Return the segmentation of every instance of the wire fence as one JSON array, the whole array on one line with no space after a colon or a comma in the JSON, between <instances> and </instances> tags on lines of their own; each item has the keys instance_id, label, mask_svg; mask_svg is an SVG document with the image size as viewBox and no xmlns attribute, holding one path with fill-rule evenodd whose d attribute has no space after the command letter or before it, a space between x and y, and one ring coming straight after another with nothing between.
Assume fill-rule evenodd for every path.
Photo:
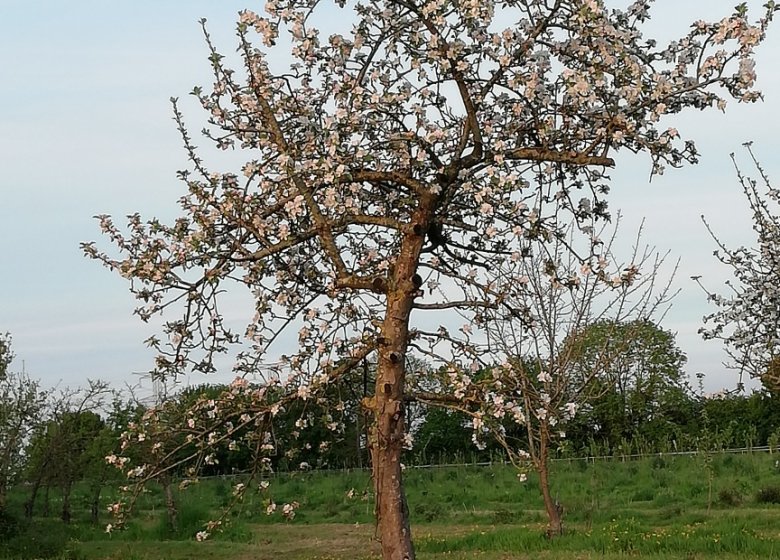
<instances>
[{"instance_id":1,"label":"wire fence","mask_svg":"<svg viewBox=\"0 0 780 560\"><path fill-rule=\"evenodd\" d=\"M550 460L555 463L564 462L573 463L582 461L591 463L613 461L625 462L653 458L660 458L711 455L766 453L772 454L777 452L780 461L780 450L771 446L752 446L735 448L707 450L695 450L624 454L618 453L612 454L569 457L557 457ZM497 466L511 466L510 460L495 460L486 461L451 462L403 465L403 470L448 469L474 467L483 468ZM296 476L302 473L327 475L332 474L362 472L371 472L371 466L358 467L326 468L307 468L295 470L282 470L264 473L263 478L286 476ZM235 473L198 477L202 479L212 479L216 478L229 479L249 475L248 471Z\"/></svg>"}]
</instances>

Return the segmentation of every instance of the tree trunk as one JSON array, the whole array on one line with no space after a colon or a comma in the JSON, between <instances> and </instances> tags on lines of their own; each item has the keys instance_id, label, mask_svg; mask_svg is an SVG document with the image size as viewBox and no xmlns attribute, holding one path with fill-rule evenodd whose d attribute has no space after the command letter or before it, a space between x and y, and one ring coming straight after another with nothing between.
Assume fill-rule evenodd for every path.
<instances>
[{"instance_id":1,"label":"tree trunk","mask_svg":"<svg viewBox=\"0 0 780 560\"><path fill-rule=\"evenodd\" d=\"M24 503L25 515L26 519L31 519L33 515L36 498L46 474L49 471L50 455L47 451L44 456L43 460L38 467L33 484L29 499ZM47 502L45 515L48 515L48 486L46 497Z\"/></svg>"},{"instance_id":2,"label":"tree trunk","mask_svg":"<svg viewBox=\"0 0 780 560\"><path fill-rule=\"evenodd\" d=\"M51 509L50 506L50 485L47 483L45 486L43 516L47 518L50 514Z\"/></svg>"},{"instance_id":3,"label":"tree trunk","mask_svg":"<svg viewBox=\"0 0 780 560\"><path fill-rule=\"evenodd\" d=\"M422 205L415 214L410 230L405 233L393 273L388 278L389 283L386 287L386 310L381 332L373 407L374 421L371 445L372 465L376 504L377 527L380 538L383 560L414 560L415 554L410 532L409 513L402 480L401 461L405 431L405 360L409 336L409 321L414 300L417 296L421 281L416 273L425 234L431 215L430 207Z\"/></svg>"},{"instance_id":4,"label":"tree trunk","mask_svg":"<svg viewBox=\"0 0 780 560\"><path fill-rule=\"evenodd\" d=\"M404 361L408 331L408 319L410 304L404 313L397 314L411 298L388 298L388 311L383 330L386 346L380 349L375 396L374 424L371 451L376 504L377 526L381 541L383 560L413 560L415 556L410 531L408 510L402 481L401 458L404 434Z\"/></svg>"},{"instance_id":5,"label":"tree trunk","mask_svg":"<svg viewBox=\"0 0 780 560\"><path fill-rule=\"evenodd\" d=\"M161 482L162 482L164 489L167 514L169 526L172 533L175 534L178 526L177 517L177 510L170 477L166 476Z\"/></svg>"},{"instance_id":6,"label":"tree trunk","mask_svg":"<svg viewBox=\"0 0 780 560\"><path fill-rule=\"evenodd\" d=\"M96 526L99 522L99 506L100 498L102 490L102 481L97 481L93 488L91 504L91 523Z\"/></svg>"},{"instance_id":7,"label":"tree trunk","mask_svg":"<svg viewBox=\"0 0 780 560\"><path fill-rule=\"evenodd\" d=\"M70 499L72 487L72 484L66 483L62 488L62 499L61 520L66 524L70 524L72 517L70 503Z\"/></svg>"},{"instance_id":8,"label":"tree trunk","mask_svg":"<svg viewBox=\"0 0 780 560\"><path fill-rule=\"evenodd\" d=\"M540 489L542 493L546 512L548 517L548 522L547 537L552 538L563 534L562 516L563 508L557 501L553 499L550 491L549 476L548 442L545 434L542 434L540 441L540 449L537 467Z\"/></svg>"},{"instance_id":9,"label":"tree trunk","mask_svg":"<svg viewBox=\"0 0 780 560\"><path fill-rule=\"evenodd\" d=\"M363 469L363 464L361 442L362 430L360 420L360 414L358 413L355 420L355 446L356 454L355 456L356 460L355 464L358 469Z\"/></svg>"},{"instance_id":10,"label":"tree trunk","mask_svg":"<svg viewBox=\"0 0 780 560\"><path fill-rule=\"evenodd\" d=\"M33 483L31 490L30 495L28 499L24 505L25 516L27 519L31 519L33 515L34 511L34 506L37 496L39 490L42 482L42 474L38 475Z\"/></svg>"}]
</instances>

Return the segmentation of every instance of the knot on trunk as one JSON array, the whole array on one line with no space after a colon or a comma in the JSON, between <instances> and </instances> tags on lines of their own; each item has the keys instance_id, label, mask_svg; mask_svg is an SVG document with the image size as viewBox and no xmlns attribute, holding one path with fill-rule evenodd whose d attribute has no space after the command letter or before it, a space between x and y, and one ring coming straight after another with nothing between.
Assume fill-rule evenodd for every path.
<instances>
[{"instance_id":1,"label":"knot on trunk","mask_svg":"<svg viewBox=\"0 0 780 560\"><path fill-rule=\"evenodd\" d=\"M371 287L372 291L376 293L383 294L387 292L387 282L385 278L381 276L375 276L371 282Z\"/></svg>"}]
</instances>

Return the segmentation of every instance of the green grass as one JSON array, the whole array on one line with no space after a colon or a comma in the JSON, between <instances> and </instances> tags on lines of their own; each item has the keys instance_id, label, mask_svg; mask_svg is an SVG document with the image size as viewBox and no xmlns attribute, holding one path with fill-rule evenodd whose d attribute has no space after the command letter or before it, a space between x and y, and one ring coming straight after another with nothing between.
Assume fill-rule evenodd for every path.
<instances>
[{"instance_id":1,"label":"green grass","mask_svg":"<svg viewBox=\"0 0 780 560\"><path fill-rule=\"evenodd\" d=\"M709 555L733 554L752 555L764 558L780 557L780 541L759 534L744 522L733 525L728 519L669 527L657 527L631 518L626 520L615 520L592 531L573 530L560 538L549 540L540 531L523 527L498 528L487 531L479 531L457 537L422 538L416 545L421 552L441 553L454 551L489 552L502 552L523 551L527 553L546 551L562 553L590 552L599 554L612 553L652 555L681 553Z\"/></svg>"},{"instance_id":2,"label":"green grass","mask_svg":"<svg viewBox=\"0 0 780 560\"><path fill-rule=\"evenodd\" d=\"M716 456L708 472L701 457L667 457L625 462L558 462L553 465L553 494L564 507L565 536L550 541L544 537L545 518L535 478L520 483L513 468L498 465L487 467L466 466L437 469L408 469L405 482L419 558L544 558L565 560L635 556L645 558L780 558L780 486L780 474L774 465L775 456L758 455ZM87 500L79 495L74 498L75 522L67 528L54 518L34 518L31 523L19 522L12 537L0 542L0 558L34 558L140 560L155 558L207 558L240 560L246 558L330 559L375 557L377 550L373 535L373 504L371 483L365 471L279 474L264 494L253 488L245 501L230 512L224 531L215 535L213 542L195 543L191 538L230 501L234 480L206 479L178 495L179 522L177 532L168 527L162 490L150 485L125 531L106 536L103 529L108 517L97 528L88 523ZM293 523L265 514L268 496L279 504L296 500L301 504ZM10 512L21 511L24 487L10 495ZM58 496L52 494L52 514L58 513ZM709 473L713 474L711 495Z\"/></svg>"}]
</instances>

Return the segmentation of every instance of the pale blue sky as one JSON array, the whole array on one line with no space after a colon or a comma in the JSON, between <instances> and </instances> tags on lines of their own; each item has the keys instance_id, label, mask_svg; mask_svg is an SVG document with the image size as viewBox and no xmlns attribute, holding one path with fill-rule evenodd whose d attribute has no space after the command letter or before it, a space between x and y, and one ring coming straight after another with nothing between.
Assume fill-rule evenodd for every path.
<instances>
[{"instance_id":1,"label":"pale blue sky","mask_svg":"<svg viewBox=\"0 0 780 560\"><path fill-rule=\"evenodd\" d=\"M224 52L234 51L233 29L237 11L247 6L260 12L263 2L223 0L68 1L0 0L0 256L0 330L13 333L18 369L24 359L26 371L48 384L78 385L88 377L120 382L135 380L130 373L149 370L153 355L141 344L153 331L131 314L134 304L124 281L81 255L78 243L100 237L93 215L106 212L120 217L137 210L146 216L173 217L182 188L174 173L187 164L171 115L169 96L186 97L194 85L211 83L206 51L197 20L206 17L215 40ZM702 343L696 332L708 307L700 290L688 278L700 273L713 288L728 275L711 257L714 246L698 218L703 212L728 242L741 243L752 241L748 214L727 155L751 139L770 174L778 171L775 136L780 123L776 108L780 102L780 21L759 53L759 84L767 99L763 104L746 106L730 103L726 115L713 112L690 114L673 122L684 136L696 139L702 154L700 166L670 171L648 183L650 165L644 158L621 158L609 204L624 213L626 231L647 217L646 240L682 259L677 284L683 289L664 326L678 332L678 341L689 357L689 373L708 372L708 389L734 384L736 378L720 366L723 356L717 343ZM655 26L663 36L681 35L693 19L717 19L729 13L737 0L657 0ZM202 126L202 114L192 102L184 105L194 132Z\"/></svg>"}]
</instances>

